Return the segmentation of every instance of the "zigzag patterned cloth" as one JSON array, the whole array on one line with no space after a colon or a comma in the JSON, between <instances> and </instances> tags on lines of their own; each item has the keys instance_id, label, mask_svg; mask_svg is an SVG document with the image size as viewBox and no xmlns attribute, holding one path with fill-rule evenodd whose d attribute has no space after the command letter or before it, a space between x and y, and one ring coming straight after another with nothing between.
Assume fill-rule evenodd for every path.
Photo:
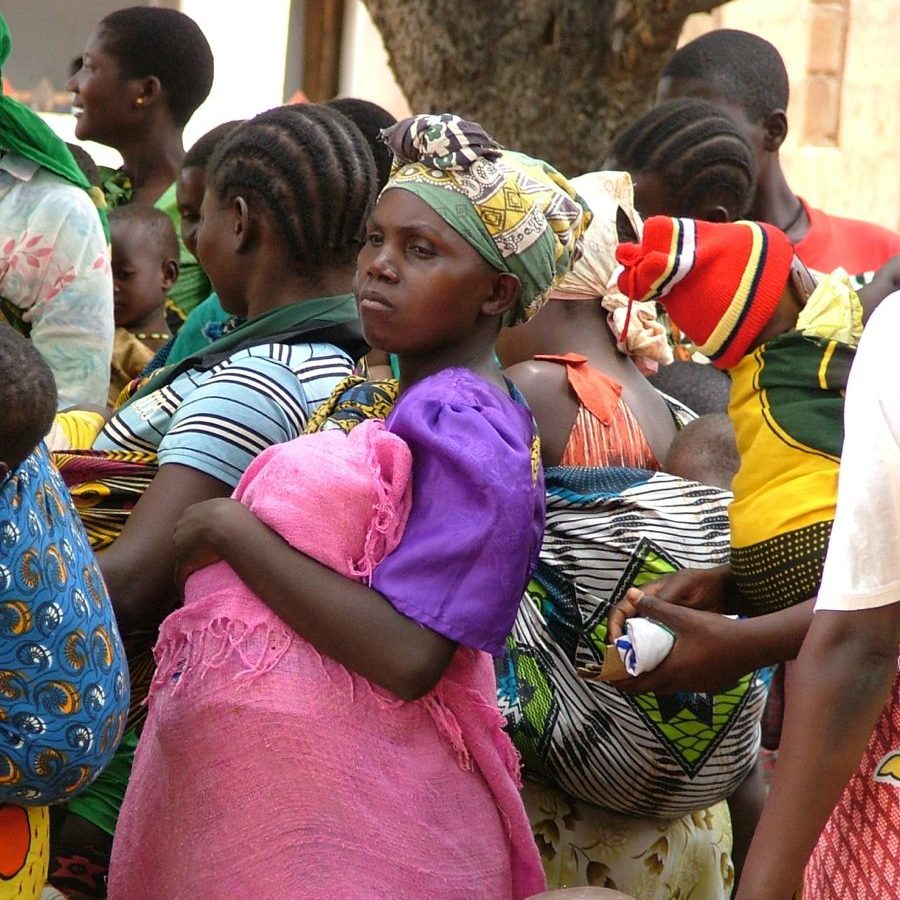
<instances>
[{"instance_id":1,"label":"zigzag patterned cloth","mask_svg":"<svg viewBox=\"0 0 900 900\"><path fill-rule=\"evenodd\" d=\"M851 778L822 833L806 869L803 890L804 900L876 900L900 896L900 675L897 675L891 696L874 730L860 765Z\"/></svg>"},{"instance_id":2,"label":"zigzag patterned cloth","mask_svg":"<svg viewBox=\"0 0 900 900\"><path fill-rule=\"evenodd\" d=\"M731 493L664 474L637 469L556 467L546 470L547 524L539 565L525 593L505 657L497 663L499 701L528 776L560 788L574 797L627 816L670 818L705 809L730 795L754 766L759 746L759 723L768 687L760 672L745 676L730 690L720 694L626 695L609 685L580 679L576 667L602 662L606 640L606 617L627 590L683 567L706 568L728 561L729 533L727 511Z\"/></svg>"}]
</instances>

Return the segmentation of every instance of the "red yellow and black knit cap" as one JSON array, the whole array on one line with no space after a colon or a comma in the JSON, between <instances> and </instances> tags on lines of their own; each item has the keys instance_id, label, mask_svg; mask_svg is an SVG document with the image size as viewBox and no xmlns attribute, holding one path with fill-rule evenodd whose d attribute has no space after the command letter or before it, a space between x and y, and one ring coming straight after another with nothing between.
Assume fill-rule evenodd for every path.
<instances>
[{"instance_id":1,"label":"red yellow and black knit cap","mask_svg":"<svg viewBox=\"0 0 900 900\"><path fill-rule=\"evenodd\" d=\"M634 301L658 300L664 305L670 318L711 362L720 369L730 369L744 356L772 317L787 283L794 253L792 245L783 232L771 225L749 221L714 223L681 218L653 217L645 221L642 244L620 244L616 252L617 260L625 267L618 277L618 288Z\"/></svg>"}]
</instances>

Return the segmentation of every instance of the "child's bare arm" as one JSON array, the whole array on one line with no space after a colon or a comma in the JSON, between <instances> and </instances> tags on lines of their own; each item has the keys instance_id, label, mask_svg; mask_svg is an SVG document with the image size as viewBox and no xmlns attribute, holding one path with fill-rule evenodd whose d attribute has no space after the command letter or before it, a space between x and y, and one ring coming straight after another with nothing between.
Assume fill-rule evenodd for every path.
<instances>
[{"instance_id":1,"label":"child's bare arm","mask_svg":"<svg viewBox=\"0 0 900 900\"><path fill-rule=\"evenodd\" d=\"M863 319L865 323L871 314L885 297L894 292L900 290L900 255L896 255L890 259L874 273L873 280L859 290L858 294L863 308Z\"/></svg>"}]
</instances>

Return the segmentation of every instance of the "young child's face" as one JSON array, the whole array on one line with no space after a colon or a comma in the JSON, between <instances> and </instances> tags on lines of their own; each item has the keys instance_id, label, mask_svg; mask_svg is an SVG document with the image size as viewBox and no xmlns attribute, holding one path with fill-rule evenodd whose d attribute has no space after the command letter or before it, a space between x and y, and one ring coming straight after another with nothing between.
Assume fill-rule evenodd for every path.
<instances>
[{"instance_id":1,"label":"young child's face","mask_svg":"<svg viewBox=\"0 0 900 900\"><path fill-rule=\"evenodd\" d=\"M200 210L203 198L205 173L204 169L199 167L188 167L180 170L176 183L176 200L181 223L181 236L186 247L193 255L197 257L197 234L200 217Z\"/></svg>"},{"instance_id":2,"label":"young child's face","mask_svg":"<svg viewBox=\"0 0 900 900\"><path fill-rule=\"evenodd\" d=\"M131 329L138 329L162 312L167 291L172 283L167 277L165 253L149 239L144 229L114 225L111 230L112 266L114 293L114 316L116 326Z\"/></svg>"}]
</instances>

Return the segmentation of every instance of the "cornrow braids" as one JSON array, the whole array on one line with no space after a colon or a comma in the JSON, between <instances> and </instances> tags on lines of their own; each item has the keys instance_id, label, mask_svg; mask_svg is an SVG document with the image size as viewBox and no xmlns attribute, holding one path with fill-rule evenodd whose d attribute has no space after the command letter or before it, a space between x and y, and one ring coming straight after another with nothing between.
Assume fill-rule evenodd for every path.
<instances>
[{"instance_id":1,"label":"cornrow braids","mask_svg":"<svg viewBox=\"0 0 900 900\"><path fill-rule=\"evenodd\" d=\"M182 169L195 167L204 169L221 142L246 120L240 119L222 123L204 134L187 150L181 164Z\"/></svg>"},{"instance_id":2,"label":"cornrow braids","mask_svg":"<svg viewBox=\"0 0 900 900\"><path fill-rule=\"evenodd\" d=\"M377 176L371 150L359 129L342 114L318 104L279 107L263 113L239 126L223 141L207 165L206 185L223 204L238 196L253 197L266 207L283 237L298 271L313 277L329 266L353 262L363 242L365 223L375 200Z\"/></svg>"},{"instance_id":3,"label":"cornrow braids","mask_svg":"<svg viewBox=\"0 0 900 900\"><path fill-rule=\"evenodd\" d=\"M101 20L100 26L107 41L106 48L115 57L125 78L156 76L165 92L165 97L173 119L177 125L184 126L209 93L213 82L214 64L212 52L206 37L194 20L177 10L163 7L133 6L112 12Z\"/></svg>"},{"instance_id":4,"label":"cornrow braids","mask_svg":"<svg viewBox=\"0 0 900 900\"><path fill-rule=\"evenodd\" d=\"M379 192L389 180L394 155L380 136L382 130L396 124L397 120L389 111L370 101L353 97L341 97L325 101L324 105L337 110L354 122L366 138L373 153L378 174L378 186Z\"/></svg>"},{"instance_id":5,"label":"cornrow braids","mask_svg":"<svg viewBox=\"0 0 900 900\"><path fill-rule=\"evenodd\" d=\"M755 168L752 148L727 114L708 102L690 99L680 99L661 104L634 121L614 142L611 153L617 167L629 171L634 178L640 173L657 175L665 184L680 216L700 218L703 207L713 199L726 204L736 218L746 214L752 199L755 185Z\"/></svg>"},{"instance_id":6,"label":"cornrow braids","mask_svg":"<svg viewBox=\"0 0 900 900\"><path fill-rule=\"evenodd\" d=\"M0 406L4 411L3 427L0 431L0 459L11 469L27 458L48 431L53 421L57 404L57 392L53 374L44 359L31 342L7 325L0 323Z\"/></svg>"},{"instance_id":7,"label":"cornrow braids","mask_svg":"<svg viewBox=\"0 0 900 900\"><path fill-rule=\"evenodd\" d=\"M776 109L787 110L789 96L789 81L783 59L774 45L755 34L735 29L718 29L698 37L677 50L665 65L660 78L702 82L707 90L712 89L722 100L743 109L752 123L760 121Z\"/></svg>"}]
</instances>

